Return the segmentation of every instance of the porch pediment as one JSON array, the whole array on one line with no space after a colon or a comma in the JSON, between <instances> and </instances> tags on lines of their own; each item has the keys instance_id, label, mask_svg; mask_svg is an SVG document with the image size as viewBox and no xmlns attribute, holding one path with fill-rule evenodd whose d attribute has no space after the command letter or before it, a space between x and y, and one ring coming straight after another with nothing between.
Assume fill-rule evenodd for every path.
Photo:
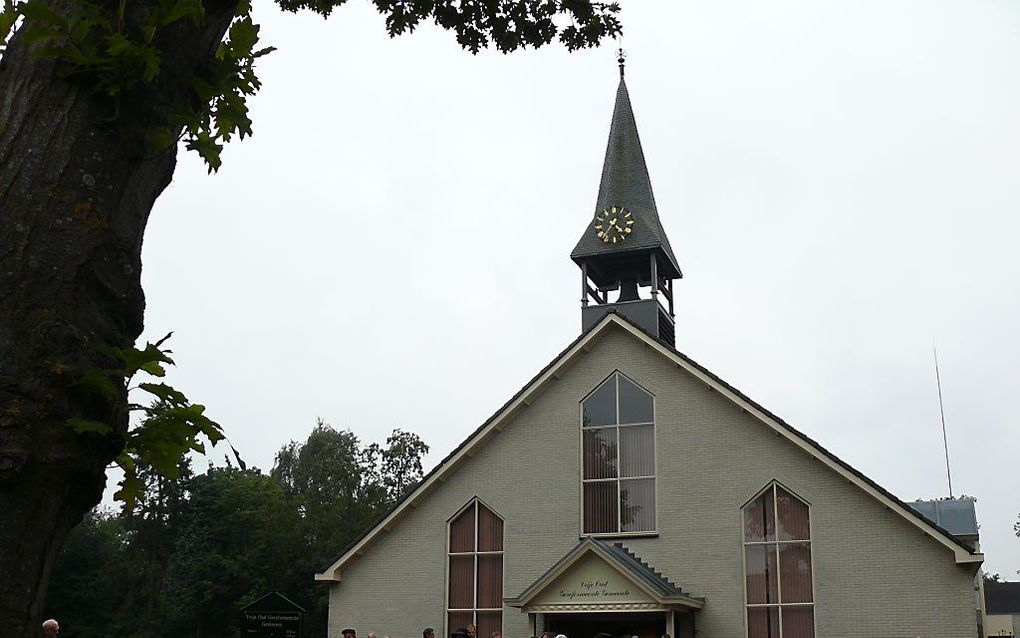
<instances>
[{"instance_id":1,"label":"porch pediment","mask_svg":"<svg viewBox=\"0 0 1020 638\"><path fill-rule=\"evenodd\" d=\"M704 600L690 596L638 558L621 544L612 544L593 538L585 538L516 598L506 599L508 605L521 608L527 612L636 611L656 611L674 609L696 610L703 606Z\"/></svg>"}]
</instances>

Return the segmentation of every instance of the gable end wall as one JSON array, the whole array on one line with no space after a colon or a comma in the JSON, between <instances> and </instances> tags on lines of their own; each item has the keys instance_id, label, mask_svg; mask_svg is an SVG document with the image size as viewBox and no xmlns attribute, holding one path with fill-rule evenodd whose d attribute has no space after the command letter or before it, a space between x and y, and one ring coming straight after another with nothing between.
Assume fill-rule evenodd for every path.
<instances>
[{"instance_id":1,"label":"gable end wall","mask_svg":"<svg viewBox=\"0 0 1020 638\"><path fill-rule=\"evenodd\" d=\"M972 567L956 565L951 551L700 382L623 331L615 327L504 430L492 438L371 547L344 567L340 583L330 585L329 638L346 626L401 638L415 638L428 625L441 635L453 629L445 627L446 521L475 495L505 519L504 597L515 597L576 544L580 533L580 445L578 401L617 368L656 395L657 537L623 539L630 549L689 593L707 600L697 619L698 636L725 638L744 636L740 506L775 479L811 504L817 636L829 638L870 636L962 638L976 635ZM527 616L516 609L504 608L504 634L511 638L528 637Z\"/></svg>"}]
</instances>

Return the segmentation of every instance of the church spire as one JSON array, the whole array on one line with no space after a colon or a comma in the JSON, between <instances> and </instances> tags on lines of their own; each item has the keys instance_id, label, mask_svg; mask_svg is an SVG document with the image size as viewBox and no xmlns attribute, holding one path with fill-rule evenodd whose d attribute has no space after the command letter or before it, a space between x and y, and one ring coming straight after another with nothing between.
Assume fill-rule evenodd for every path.
<instances>
[{"instance_id":1,"label":"church spire","mask_svg":"<svg viewBox=\"0 0 1020 638\"><path fill-rule=\"evenodd\" d=\"M570 256L582 268L585 285L583 304L587 309L589 295L602 307L612 306L621 311L620 303L640 301L637 286L651 287L651 301L657 305L660 292L669 300L669 336L672 341L672 280L682 277L678 264L659 218L650 180L624 76L624 57L621 49L618 60L620 76L593 222L589 224ZM619 298L611 305L608 300L609 292L620 290Z\"/></svg>"},{"instance_id":2,"label":"church spire","mask_svg":"<svg viewBox=\"0 0 1020 638\"><path fill-rule=\"evenodd\" d=\"M621 72L596 206L596 214L613 206L624 207L632 213L635 223L626 240L615 244L603 242L588 227L570 256L576 262L585 257L602 254L626 252L641 249L662 251L668 271L674 279L681 276L679 267L658 215L651 184L623 72L623 63L619 62Z\"/></svg>"}]
</instances>

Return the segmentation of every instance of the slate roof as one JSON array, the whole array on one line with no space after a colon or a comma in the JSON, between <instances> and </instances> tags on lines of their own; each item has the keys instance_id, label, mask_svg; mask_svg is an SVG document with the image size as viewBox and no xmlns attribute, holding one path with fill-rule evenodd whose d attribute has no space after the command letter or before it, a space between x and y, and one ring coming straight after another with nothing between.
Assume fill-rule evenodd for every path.
<instances>
[{"instance_id":1,"label":"slate roof","mask_svg":"<svg viewBox=\"0 0 1020 638\"><path fill-rule=\"evenodd\" d=\"M517 597L511 600L519 603L542 591L569 565L588 552L591 547L597 548L618 568L626 572L658 598L666 599L685 598L696 601L704 601L683 590L638 557L621 543L610 543L594 537L587 537L582 539L565 555L548 569Z\"/></svg>"},{"instance_id":2,"label":"slate roof","mask_svg":"<svg viewBox=\"0 0 1020 638\"><path fill-rule=\"evenodd\" d=\"M1001 582L985 581L984 586L986 610L986 614L1020 614L1020 582Z\"/></svg>"},{"instance_id":3,"label":"slate roof","mask_svg":"<svg viewBox=\"0 0 1020 638\"><path fill-rule=\"evenodd\" d=\"M592 541L599 544L616 558L619 565L627 569L630 574L636 577L663 597L681 596L692 597L689 593L685 592L666 577L638 557L621 543L610 544L593 537Z\"/></svg>"},{"instance_id":4,"label":"slate roof","mask_svg":"<svg viewBox=\"0 0 1020 638\"><path fill-rule=\"evenodd\" d=\"M613 206L622 206L632 213L635 222L633 231L623 243L606 244L596 236L591 221L587 224L584 233L571 254L571 258L579 264L587 257L628 253L643 250L661 250L675 273L661 273L676 278L681 276L679 266L658 215L651 184L625 80L621 74L609 136L596 208L593 215Z\"/></svg>"}]
</instances>

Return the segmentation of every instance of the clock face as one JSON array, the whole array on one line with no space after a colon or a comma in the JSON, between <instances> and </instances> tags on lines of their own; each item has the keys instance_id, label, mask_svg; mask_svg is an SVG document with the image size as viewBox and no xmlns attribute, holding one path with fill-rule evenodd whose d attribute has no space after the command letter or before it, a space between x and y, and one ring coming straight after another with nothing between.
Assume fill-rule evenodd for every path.
<instances>
[{"instance_id":1,"label":"clock face","mask_svg":"<svg viewBox=\"0 0 1020 638\"><path fill-rule=\"evenodd\" d=\"M631 213L623 207L613 206L597 214L594 221L594 228L596 235L604 244L616 244L622 242L632 232L634 223Z\"/></svg>"}]
</instances>

